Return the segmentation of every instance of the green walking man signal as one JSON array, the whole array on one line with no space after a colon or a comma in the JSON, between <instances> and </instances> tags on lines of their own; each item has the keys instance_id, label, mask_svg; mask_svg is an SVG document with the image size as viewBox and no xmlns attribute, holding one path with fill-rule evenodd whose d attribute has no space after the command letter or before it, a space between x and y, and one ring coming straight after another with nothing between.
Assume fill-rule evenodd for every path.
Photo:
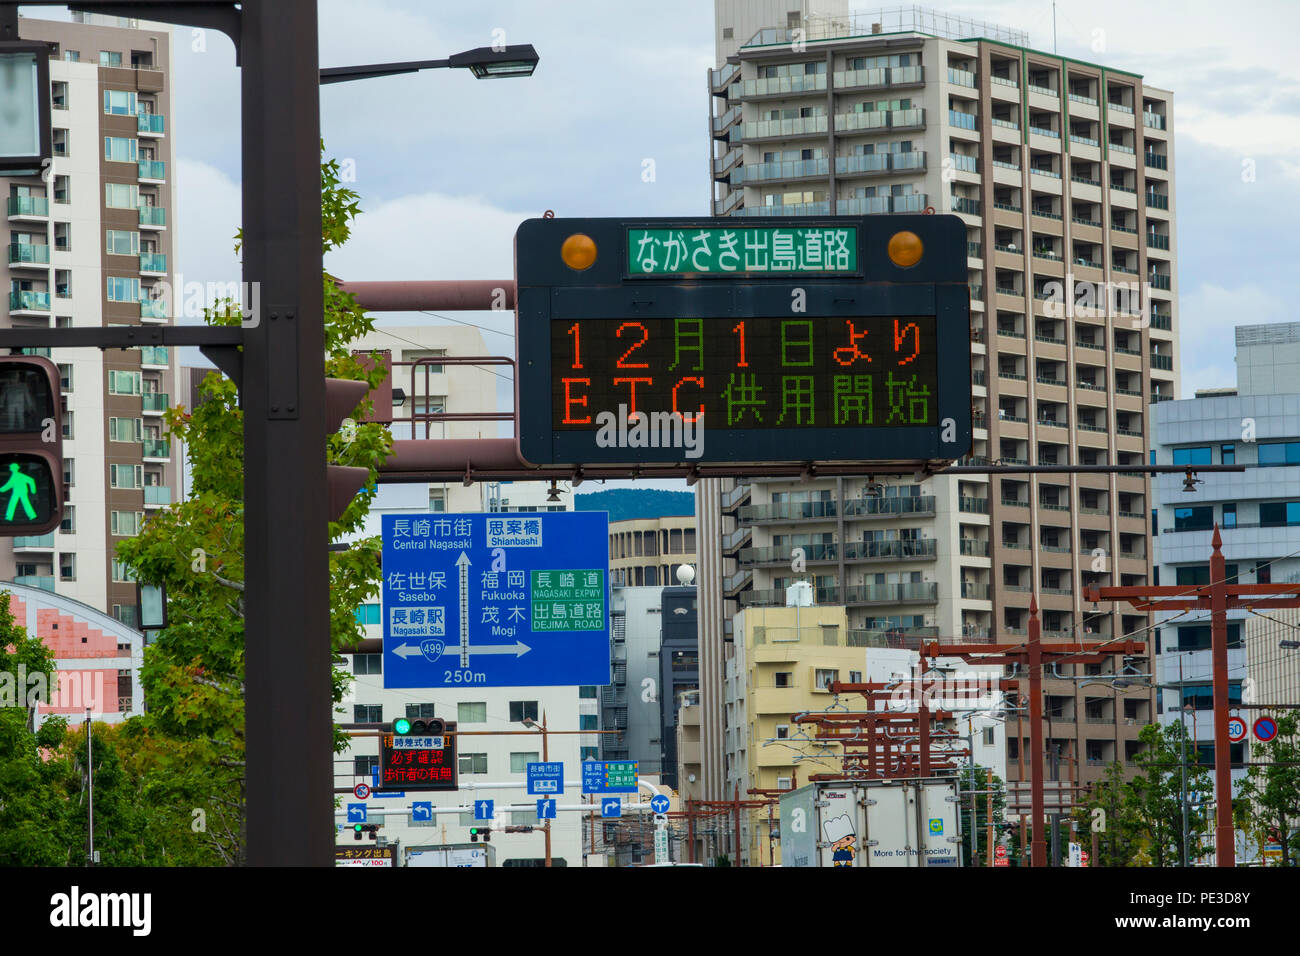
<instances>
[{"instance_id":1,"label":"green walking man signal","mask_svg":"<svg viewBox=\"0 0 1300 956\"><path fill-rule=\"evenodd\" d=\"M0 536L31 536L49 533L61 524L64 500L64 475L59 370L51 360L39 356L9 355L0 357L0 482Z\"/></svg>"}]
</instances>

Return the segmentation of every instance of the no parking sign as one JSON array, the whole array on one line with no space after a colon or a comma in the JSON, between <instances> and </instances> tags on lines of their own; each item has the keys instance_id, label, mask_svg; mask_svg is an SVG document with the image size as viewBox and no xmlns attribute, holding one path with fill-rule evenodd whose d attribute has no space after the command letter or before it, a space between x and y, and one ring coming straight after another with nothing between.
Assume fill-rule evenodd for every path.
<instances>
[{"instance_id":1,"label":"no parking sign","mask_svg":"<svg viewBox=\"0 0 1300 956\"><path fill-rule=\"evenodd\" d=\"M1253 728L1256 738L1262 742L1267 742L1273 739L1277 735L1278 729L1276 721L1272 717L1265 716L1257 719L1254 724Z\"/></svg>"}]
</instances>

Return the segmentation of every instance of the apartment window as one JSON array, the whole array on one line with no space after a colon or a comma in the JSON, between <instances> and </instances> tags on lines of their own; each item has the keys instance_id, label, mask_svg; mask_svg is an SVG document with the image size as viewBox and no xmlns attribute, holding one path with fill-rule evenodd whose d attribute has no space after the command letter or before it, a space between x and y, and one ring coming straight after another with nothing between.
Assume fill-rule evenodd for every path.
<instances>
[{"instance_id":1,"label":"apartment window","mask_svg":"<svg viewBox=\"0 0 1300 956\"><path fill-rule=\"evenodd\" d=\"M123 464L110 464L110 487L124 489L136 489L143 486L143 469L141 465Z\"/></svg>"},{"instance_id":2,"label":"apartment window","mask_svg":"<svg viewBox=\"0 0 1300 956\"><path fill-rule=\"evenodd\" d=\"M1174 508L1174 531L1182 531L1209 530L1213 524L1213 506L1200 506L1198 507Z\"/></svg>"},{"instance_id":3,"label":"apartment window","mask_svg":"<svg viewBox=\"0 0 1300 956\"><path fill-rule=\"evenodd\" d=\"M376 625L381 622L380 615L380 604L363 604L358 606L354 616L358 624L363 625Z\"/></svg>"},{"instance_id":4,"label":"apartment window","mask_svg":"<svg viewBox=\"0 0 1300 956\"><path fill-rule=\"evenodd\" d=\"M71 298L71 270L55 270L55 298Z\"/></svg>"},{"instance_id":5,"label":"apartment window","mask_svg":"<svg viewBox=\"0 0 1300 956\"><path fill-rule=\"evenodd\" d=\"M141 395L141 373L132 371L109 370L109 393L117 395Z\"/></svg>"},{"instance_id":6,"label":"apartment window","mask_svg":"<svg viewBox=\"0 0 1300 956\"><path fill-rule=\"evenodd\" d=\"M115 418L109 417L109 437L111 441L134 442L141 442L143 438L143 419ZM68 412L64 422L72 413Z\"/></svg>"},{"instance_id":7,"label":"apartment window","mask_svg":"<svg viewBox=\"0 0 1300 956\"><path fill-rule=\"evenodd\" d=\"M67 175L56 175L54 179L54 185L53 194L54 202L66 204L70 202L70 177Z\"/></svg>"},{"instance_id":8,"label":"apartment window","mask_svg":"<svg viewBox=\"0 0 1300 956\"><path fill-rule=\"evenodd\" d=\"M136 92L128 91L104 90L104 114L134 116L138 110L138 98Z\"/></svg>"},{"instance_id":9,"label":"apartment window","mask_svg":"<svg viewBox=\"0 0 1300 956\"><path fill-rule=\"evenodd\" d=\"M430 512L439 513L446 511L446 491L441 489L434 489L429 491L429 508Z\"/></svg>"},{"instance_id":10,"label":"apartment window","mask_svg":"<svg viewBox=\"0 0 1300 956\"><path fill-rule=\"evenodd\" d=\"M134 573L124 562L116 561L112 561L112 580L115 582L124 583L136 580Z\"/></svg>"},{"instance_id":11,"label":"apartment window","mask_svg":"<svg viewBox=\"0 0 1300 956\"><path fill-rule=\"evenodd\" d=\"M1292 501L1288 502L1272 502L1260 503L1260 527L1279 527L1300 525L1300 501Z\"/></svg>"},{"instance_id":12,"label":"apartment window","mask_svg":"<svg viewBox=\"0 0 1300 956\"><path fill-rule=\"evenodd\" d=\"M579 730L588 731L595 731L599 729L598 724L598 717L594 714L579 714Z\"/></svg>"},{"instance_id":13,"label":"apartment window","mask_svg":"<svg viewBox=\"0 0 1300 956\"><path fill-rule=\"evenodd\" d=\"M109 276L106 280L108 301L115 302L129 302L136 303L140 301L140 282L139 278L117 277Z\"/></svg>"},{"instance_id":14,"label":"apartment window","mask_svg":"<svg viewBox=\"0 0 1300 956\"><path fill-rule=\"evenodd\" d=\"M788 739L789 735L789 725L777 725L775 729L775 735L776 739Z\"/></svg>"},{"instance_id":15,"label":"apartment window","mask_svg":"<svg viewBox=\"0 0 1300 956\"><path fill-rule=\"evenodd\" d=\"M122 56L121 52L111 51L99 51L99 67L120 68L122 65Z\"/></svg>"},{"instance_id":16,"label":"apartment window","mask_svg":"<svg viewBox=\"0 0 1300 956\"><path fill-rule=\"evenodd\" d=\"M105 252L109 254L128 256L138 256L140 252L140 234L134 231L114 230L106 230Z\"/></svg>"},{"instance_id":17,"label":"apartment window","mask_svg":"<svg viewBox=\"0 0 1300 956\"><path fill-rule=\"evenodd\" d=\"M63 50L63 60L66 62L79 62L80 54L79 56L79 51L69 50Z\"/></svg>"},{"instance_id":18,"label":"apartment window","mask_svg":"<svg viewBox=\"0 0 1300 956\"><path fill-rule=\"evenodd\" d=\"M135 163L139 160L137 140L133 138L115 137L104 137L104 159L107 161Z\"/></svg>"},{"instance_id":19,"label":"apartment window","mask_svg":"<svg viewBox=\"0 0 1300 956\"><path fill-rule=\"evenodd\" d=\"M1300 464L1300 442L1271 442L1258 445L1258 464L1262 467L1290 465Z\"/></svg>"},{"instance_id":20,"label":"apartment window","mask_svg":"<svg viewBox=\"0 0 1300 956\"><path fill-rule=\"evenodd\" d=\"M509 718L510 722L520 722L527 718L536 721L538 718L538 701L511 701L509 704Z\"/></svg>"},{"instance_id":21,"label":"apartment window","mask_svg":"<svg viewBox=\"0 0 1300 956\"><path fill-rule=\"evenodd\" d=\"M58 367L60 375L60 383L61 391L66 392L73 392L73 365L65 363L59 363Z\"/></svg>"},{"instance_id":22,"label":"apartment window","mask_svg":"<svg viewBox=\"0 0 1300 956\"><path fill-rule=\"evenodd\" d=\"M68 83L61 81L52 81L51 86L51 101L53 109L67 110L68 106Z\"/></svg>"},{"instance_id":23,"label":"apartment window","mask_svg":"<svg viewBox=\"0 0 1300 956\"><path fill-rule=\"evenodd\" d=\"M539 762L539 755L537 752L512 752L510 755L510 765L512 773L522 774L527 772L527 764L531 762Z\"/></svg>"},{"instance_id":24,"label":"apartment window","mask_svg":"<svg viewBox=\"0 0 1300 956\"><path fill-rule=\"evenodd\" d=\"M1198 447L1177 448L1173 450L1173 465L1207 465L1212 463L1211 446L1196 446Z\"/></svg>"},{"instance_id":25,"label":"apartment window","mask_svg":"<svg viewBox=\"0 0 1300 956\"><path fill-rule=\"evenodd\" d=\"M412 720L421 719L427 720L435 718L435 708L433 703L417 703L415 704L407 704L405 708L405 717Z\"/></svg>"},{"instance_id":26,"label":"apartment window","mask_svg":"<svg viewBox=\"0 0 1300 956\"><path fill-rule=\"evenodd\" d=\"M1237 507L1236 503L1225 503L1222 505L1223 519L1223 528L1233 528L1237 527Z\"/></svg>"},{"instance_id":27,"label":"apartment window","mask_svg":"<svg viewBox=\"0 0 1300 956\"><path fill-rule=\"evenodd\" d=\"M382 673L382 654L354 654L352 671L354 675L376 675Z\"/></svg>"},{"instance_id":28,"label":"apartment window","mask_svg":"<svg viewBox=\"0 0 1300 956\"><path fill-rule=\"evenodd\" d=\"M863 683L863 679L862 672L858 671L849 671L848 680L849 683L858 684Z\"/></svg>"},{"instance_id":29,"label":"apartment window","mask_svg":"<svg viewBox=\"0 0 1300 956\"><path fill-rule=\"evenodd\" d=\"M60 579L66 581L76 581L75 560L75 553L65 553L60 555Z\"/></svg>"},{"instance_id":30,"label":"apartment window","mask_svg":"<svg viewBox=\"0 0 1300 956\"><path fill-rule=\"evenodd\" d=\"M354 756L354 774L360 776L371 776L378 771L378 755L364 755L362 756Z\"/></svg>"},{"instance_id":31,"label":"apartment window","mask_svg":"<svg viewBox=\"0 0 1300 956\"><path fill-rule=\"evenodd\" d=\"M790 790L792 786L792 779L789 777L777 777L777 789L782 790Z\"/></svg>"},{"instance_id":32,"label":"apartment window","mask_svg":"<svg viewBox=\"0 0 1300 956\"><path fill-rule=\"evenodd\" d=\"M599 759L599 748L596 746L583 746L580 750L580 760L584 761L589 760L595 760Z\"/></svg>"},{"instance_id":33,"label":"apartment window","mask_svg":"<svg viewBox=\"0 0 1300 956\"><path fill-rule=\"evenodd\" d=\"M1271 562L1256 562L1256 583L1272 583L1271 576Z\"/></svg>"},{"instance_id":34,"label":"apartment window","mask_svg":"<svg viewBox=\"0 0 1300 956\"><path fill-rule=\"evenodd\" d=\"M585 685L579 687L579 699L593 699L597 698L597 687L593 685Z\"/></svg>"},{"instance_id":35,"label":"apartment window","mask_svg":"<svg viewBox=\"0 0 1300 956\"><path fill-rule=\"evenodd\" d=\"M987 746L992 746L995 742L995 728L991 727L983 728L983 743Z\"/></svg>"},{"instance_id":36,"label":"apartment window","mask_svg":"<svg viewBox=\"0 0 1300 956\"><path fill-rule=\"evenodd\" d=\"M459 772L461 776L480 774L486 774L488 770L487 753L466 753L459 756Z\"/></svg>"},{"instance_id":37,"label":"apartment window","mask_svg":"<svg viewBox=\"0 0 1300 956\"><path fill-rule=\"evenodd\" d=\"M64 411L62 417L62 426L63 438L70 440L75 438L74 418L75 414L73 411Z\"/></svg>"},{"instance_id":38,"label":"apartment window","mask_svg":"<svg viewBox=\"0 0 1300 956\"><path fill-rule=\"evenodd\" d=\"M434 358L445 357L446 349L430 349L428 350L403 350L402 355L402 361L413 362ZM415 374L422 376L426 368L430 374L442 374L446 370L442 364L428 364L419 366L414 366Z\"/></svg>"},{"instance_id":39,"label":"apartment window","mask_svg":"<svg viewBox=\"0 0 1300 956\"><path fill-rule=\"evenodd\" d=\"M69 130L56 128L52 130L52 151L55 156L61 156L66 157L69 155L70 143L70 135Z\"/></svg>"},{"instance_id":40,"label":"apartment window","mask_svg":"<svg viewBox=\"0 0 1300 956\"><path fill-rule=\"evenodd\" d=\"M59 529L61 533L75 533L76 528L75 517L75 506L71 505L65 504L62 518Z\"/></svg>"},{"instance_id":41,"label":"apartment window","mask_svg":"<svg viewBox=\"0 0 1300 956\"><path fill-rule=\"evenodd\" d=\"M815 669L815 686L820 690L828 690L831 683L838 681L838 670L834 669Z\"/></svg>"},{"instance_id":42,"label":"apartment window","mask_svg":"<svg viewBox=\"0 0 1300 956\"><path fill-rule=\"evenodd\" d=\"M458 702L457 707L457 718L459 724L485 723L487 719L486 702Z\"/></svg>"},{"instance_id":43,"label":"apartment window","mask_svg":"<svg viewBox=\"0 0 1300 956\"><path fill-rule=\"evenodd\" d=\"M382 705L354 704L354 723L382 723L383 719L382 714Z\"/></svg>"},{"instance_id":44,"label":"apartment window","mask_svg":"<svg viewBox=\"0 0 1300 956\"><path fill-rule=\"evenodd\" d=\"M1224 464L1235 464L1235 443L1225 443L1220 446L1221 454L1221 462Z\"/></svg>"},{"instance_id":45,"label":"apartment window","mask_svg":"<svg viewBox=\"0 0 1300 956\"><path fill-rule=\"evenodd\" d=\"M134 536L139 534L143 521L143 513L137 512L129 512L111 511L110 516L111 534L117 536Z\"/></svg>"},{"instance_id":46,"label":"apartment window","mask_svg":"<svg viewBox=\"0 0 1300 956\"><path fill-rule=\"evenodd\" d=\"M137 209L140 203L139 185L131 184L105 183L106 206L110 208Z\"/></svg>"},{"instance_id":47,"label":"apartment window","mask_svg":"<svg viewBox=\"0 0 1300 956\"><path fill-rule=\"evenodd\" d=\"M774 675L774 686L779 687L793 687L792 672L776 672Z\"/></svg>"}]
</instances>

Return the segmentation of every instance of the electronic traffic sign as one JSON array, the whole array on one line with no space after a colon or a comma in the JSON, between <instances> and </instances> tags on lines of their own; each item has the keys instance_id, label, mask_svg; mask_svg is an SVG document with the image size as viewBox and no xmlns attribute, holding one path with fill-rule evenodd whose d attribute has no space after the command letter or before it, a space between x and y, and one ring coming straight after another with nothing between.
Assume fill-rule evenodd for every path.
<instances>
[{"instance_id":1,"label":"electronic traffic sign","mask_svg":"<svg viewBox=\"0 0 1300 956\"><path fill-rule=\"evenodd\" d=\"M603 512L525 513L387 514L382 517L384 687L389 688L603 685L610 683L608 516Z\"/></svg>"},{"instance_id":2,"label":"electronic traffic sign","mask_svg":"<svg viewBox=\"0 0 1300 956\"><path fill-rule=\"evenodd\" d=\"M436 735L410 736L385 733L381 735L377 790L454 791L458 789L458 773L455 722L445 722L443 733Z\"/></svg>"},{"instance_id":3,"label":"electronic traffic sign","mask_svg":"<svg viewBox=\"0 0 1300 956\"><path fill-rule=\"evenodd\" d=\"M533 464L740 463L855 462L900 464L952 460L969 452L972 436L969 301L965 226L956 216L765 218L760 224L733 219L542 219L523 222L516 235L519 444L522 457Z\"/></svg>"}]
</instances>

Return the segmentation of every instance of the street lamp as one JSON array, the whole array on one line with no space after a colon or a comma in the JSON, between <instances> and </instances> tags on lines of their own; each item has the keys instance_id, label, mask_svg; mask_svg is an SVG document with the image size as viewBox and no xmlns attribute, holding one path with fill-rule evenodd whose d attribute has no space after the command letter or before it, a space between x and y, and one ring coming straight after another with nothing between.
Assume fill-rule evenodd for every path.
<instances>
[{"instance_id":1,"label":"street lamp","mask_svg":"<svg viewBox=\"0 0 1300 956\"><path fill-rule=\"evenodd\" d=\"M360 79L416 72L420 70L442 68L466 68L478 79L525 77L533 75L540 58L531 43L501 47L482 47L457 54L445 59L326 68L320 70L320 84L324 85Z\"/></svg>"}]
</instances>

